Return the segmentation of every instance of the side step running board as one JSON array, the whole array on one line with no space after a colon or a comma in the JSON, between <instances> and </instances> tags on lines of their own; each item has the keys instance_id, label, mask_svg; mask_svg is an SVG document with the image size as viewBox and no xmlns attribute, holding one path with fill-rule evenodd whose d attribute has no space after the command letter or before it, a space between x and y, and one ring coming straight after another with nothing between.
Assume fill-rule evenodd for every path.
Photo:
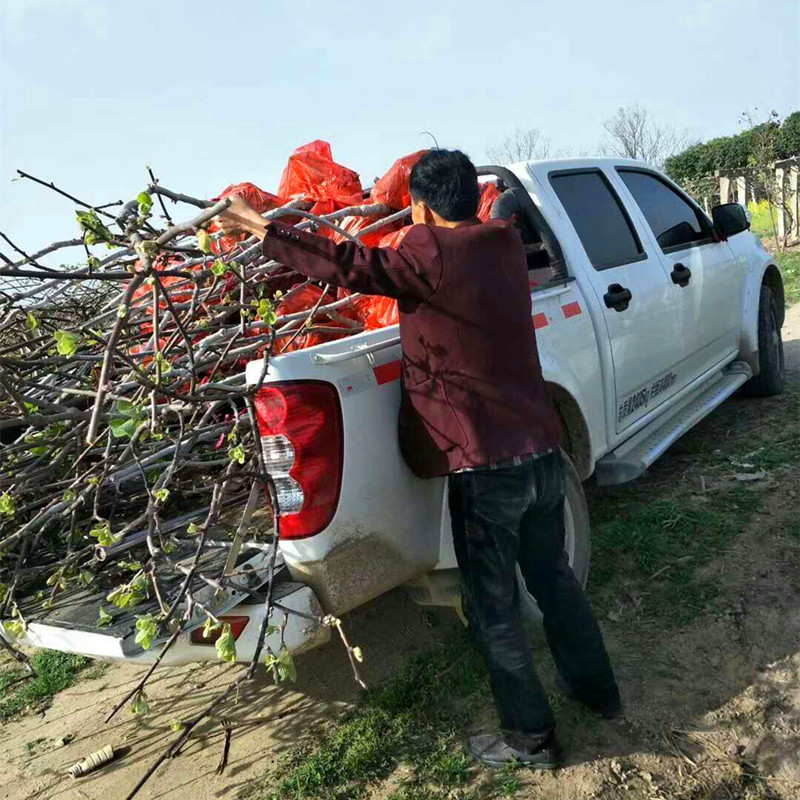
<instances>
[{"instance_id":1,"label":"side step running board","mask_svg":"<svg viewBox=\"0 0 800 800\"><path fill-rule=\"evenodd\" d=\"M749 365L744 362L733 362L732 364L703 383L683 401L640 431L613 451L597 461L595 475L598 485L607 486L625 483L640 477L650 465L654 462L679 438L735 392L753 375Z\"/></svg>"}]
</instances>

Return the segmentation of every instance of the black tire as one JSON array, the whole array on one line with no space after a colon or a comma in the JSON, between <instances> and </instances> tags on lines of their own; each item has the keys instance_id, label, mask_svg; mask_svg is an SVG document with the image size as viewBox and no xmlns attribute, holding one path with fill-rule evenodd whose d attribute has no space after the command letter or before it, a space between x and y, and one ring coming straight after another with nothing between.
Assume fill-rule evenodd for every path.
<instances>
[{"instance_id":1,"label":"black tire","mask_svg":"<svg viewBox=\"0 0 800 800\"><path fill-rule=\"evenodd\" d=\"M785 362L779 320L781 316L775 296L770 287L763 284L760 291L758 318L759 373L744 385L744 393L751 396L772 396L780 394L784 390L785 378Z\"/></svg>"},{"instance_id":2,"label":"black tire","mask_svg":"<svg viewBox=\"0 0 800 800\"><path fill-rule=\"evenodd\" d=\"M585 496L580 478L576 469L570 458L562 451L562 455L565 465L566 491L565 513L567 528L567 540L564 546L570 557L570 564L581 586L585 587L589 576L591 549L590 520ZM528 591L518 568L517 576L520 592L521 614L526 630L535 637L540 636L542 629L542 617L535 600Z\"/></svg>"}]
</instances>

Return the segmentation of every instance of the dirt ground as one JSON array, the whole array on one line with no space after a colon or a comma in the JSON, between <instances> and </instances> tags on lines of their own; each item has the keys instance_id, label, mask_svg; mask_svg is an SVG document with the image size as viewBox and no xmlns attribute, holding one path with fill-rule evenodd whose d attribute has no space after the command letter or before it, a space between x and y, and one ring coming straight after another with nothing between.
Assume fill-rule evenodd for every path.
<instances>
[{"instance_id":1,"label":"dirt ground","mask_svg":"<svg viewBox=\"0 0 800 800\"><path fill-rule=\"evenodd\" d=\"M765 501L756 515L725 553L705 567L706 573L725 587L710 608L686 627L665 629L653 618L638 618L627 610L624 595L618 612L601 620L627 705L625 719L611 724L585 721L566 729L567 767L555 775L537 775L521 770L516 796L533 800L617 800L721 800L725 799L796 800L800 797L800 469L791 471L758 483ZM121 694L135 683L141 668L114 665L100 677L83 681L57 695L48 710L7 723L0 731L3 771L0 781L0 797L10 800L115 800L126 795L173 736L169 722L192 715L242 667L225 665L176 667L157 673L148 690L151 713L141 721L124 709L106 726L102 721ZM356 695L343 649L335 641L297 660L298 681L289 689L274 686L264 677L242 691L227 715L235 727L228 766L222 777L215 774L224 735L220 722L207 722L204 736L192 739L178 759L164 764L139 797L204 800L237 797L315 726L352 705ZM451 610L422 610L396 590L352 614L346 621L349 636L364 652L366 678L373 684L392 672L406 654L438 646L458 623ZM65 768L108 743L123 750L122 756L101 771L78 780L67 777ZM783 335L792 381L800 382L800 308L799 304L789 311ZM753 402L732 401L714 414L720 429L746 424L755 412ZM679 444L660 461L656 480L680 479L688 456Z\"/></svg>"}]
</instances>

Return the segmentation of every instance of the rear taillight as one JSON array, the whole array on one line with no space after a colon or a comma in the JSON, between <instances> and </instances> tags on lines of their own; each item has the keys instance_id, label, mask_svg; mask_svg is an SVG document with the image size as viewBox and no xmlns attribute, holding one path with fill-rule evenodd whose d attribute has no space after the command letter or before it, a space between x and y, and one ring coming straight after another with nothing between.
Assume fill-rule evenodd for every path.
<instances>
[{"instance_id":1,"label":"rear taillight","mask_svg":"<svg viewBox=\"0 0 800 800\"><path fill-rule=\"evenodd\" d=\"M337 392L333 385L321 382L299 381L272 384L261 389L254 400L266 469L274 479L280 511L280 532L282 538L300 538L314 535L324 529L332 519L338 504L342 476L343 444L341 410Z\"/></svg>"}]
</instances>

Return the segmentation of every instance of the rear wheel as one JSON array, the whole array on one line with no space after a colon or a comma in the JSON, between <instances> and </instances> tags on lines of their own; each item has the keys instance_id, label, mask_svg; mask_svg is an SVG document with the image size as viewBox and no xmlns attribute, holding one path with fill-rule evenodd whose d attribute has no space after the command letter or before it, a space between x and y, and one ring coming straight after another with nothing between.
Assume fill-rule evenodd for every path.
<instances>
[{"instance_id":1,"label":"rear wheel","mask_svg":"<svg viewBox=\"0 0 800 800\"><path fill-rule=\"evenodd\" d=\"M574 573L583 588L588 580L591 552L590 525L587 503L580 478L574 465L569 457L562 453L565 468L566 492L564 513L565 519L565 550ZM516 569L520 595L521 613L525 627L531 634L538 634L541 630L541 614L535 600L526 587L519 568Z\"/></svg>"},{"instance_id":2,"label":"rear wheel","mask_svg":"<svg viewBox=\"0 0 800 800\"><path fill-rule=\"evenodd\" d=\"M750 380L744 387L745 393L754 396L770 396L779 394L783 391L785 380L785 365L782 338L779 324L780 314L774 293L769 286L762 285L760 293L758 319L759 374Z\"/></svg>"}]
</instances>

